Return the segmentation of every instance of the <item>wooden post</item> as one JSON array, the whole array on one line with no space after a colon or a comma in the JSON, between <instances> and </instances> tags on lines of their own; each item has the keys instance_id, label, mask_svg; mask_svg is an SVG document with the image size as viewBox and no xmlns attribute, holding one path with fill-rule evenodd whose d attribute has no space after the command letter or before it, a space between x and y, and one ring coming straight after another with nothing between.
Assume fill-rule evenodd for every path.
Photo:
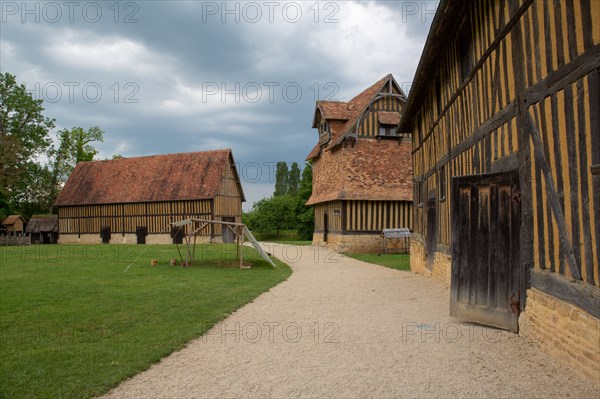
<instances>
[{"instance_id":1,"label":"wooden post","mask_svg":"<svg viewBox=\"0 0 600 399\"><path fill-rule=\"evenodd\" d=\"M244 237L242 232L241 239L241 248L238 247L238 249L241 249L240 254L240 269L244 268L243 267L243 249Z\"/></svg>"}]
</instances>

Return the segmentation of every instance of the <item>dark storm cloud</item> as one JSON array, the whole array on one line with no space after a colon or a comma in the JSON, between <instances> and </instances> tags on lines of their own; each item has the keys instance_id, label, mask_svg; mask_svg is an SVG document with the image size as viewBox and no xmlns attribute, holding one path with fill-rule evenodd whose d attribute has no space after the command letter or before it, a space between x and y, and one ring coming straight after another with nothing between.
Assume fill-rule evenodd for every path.
<instances>
[{"instance_id":1,"label":"dark storm cloud","mask_svg":"<svg viewBox=\"0 0 600 399\"><path fill-rule=\"evenodd\" d=\"M228 2L223 10L223 2L142 1L138 2L71 2L75 7L56 2L63 15L59 19L44 2L29 2L25 11L22 2L2 2L0 71L14 73L34 95L45 100L46 115L56 118L58 128L99 126L106 131L105 142L99 145L102 158L117 153L129 156L231 147L240 166L249 174L242 177L251 202L272 192L270 167L279 160L302 162L314 144L316 135L311 126L315 98L347 100L386 74L392 72L401 84L410 82L437 3L409 2L339 2L281 3L272 11L262 1L253 9L245 2ZM94 23L96 8L103 14ZM299 6L303 18L294 19ZM257 179L257 164L261 169Z\"/></svg>"}]
</instances>

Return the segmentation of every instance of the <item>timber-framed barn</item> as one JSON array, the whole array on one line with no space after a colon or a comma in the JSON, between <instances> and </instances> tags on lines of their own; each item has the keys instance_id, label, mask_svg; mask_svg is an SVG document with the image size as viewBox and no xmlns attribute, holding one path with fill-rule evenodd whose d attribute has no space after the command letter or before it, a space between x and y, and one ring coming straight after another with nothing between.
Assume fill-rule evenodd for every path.
<instances>
[{"instance_id":1,"label":"timber-framed barn","mask_svg":"<svg viewBox=\"0 0 600 399\"><path fill-rule=\"evenodd\" d=\"M241 223L242 203L245 199L231 150L221 150L125 158L110 160L78 163L54 204L58 211L59 243L136 243L141 244L162 243L180 243L186 231L172 228L169 223L188 218L194 218ZM229 242L234 238L219 224L212 224L198 235L205 241Z\"/></svg>"},{"instance_id":2,"label":"timber-framed barn","mask_svg":"<svg viewBox=\"0 0 600 399\"><path fill-rule=\"evenodd\" d=\"M411 269L438 278L450 286L450 315L464 319L524 333L555 357L598 381L600 374L600 286L599 266L600 232L600 2L585 0L568 1L540 1L444 0L439 4L398 130L414 135L413 153L415 213L411 255Z\"/></svg>"},{"instance_id":3,"label":"timber-framed barn","mask_svg":"<svg viewBox=\"0 0 600 399\"><path fill-rule=\"evenodd\" d=\"M391 74L381 79L348 102L332 101L317 101L314 114L312 127L318 130L318 142L306 159L313 162L313 192L307 204L315 207L315 230L312 243L331 245L341 252L373 252L381 249L381 233L384 228L412 227L412 181L411 134L397 135L396 129L407 98Z\"/></svg>"}]
</instances>

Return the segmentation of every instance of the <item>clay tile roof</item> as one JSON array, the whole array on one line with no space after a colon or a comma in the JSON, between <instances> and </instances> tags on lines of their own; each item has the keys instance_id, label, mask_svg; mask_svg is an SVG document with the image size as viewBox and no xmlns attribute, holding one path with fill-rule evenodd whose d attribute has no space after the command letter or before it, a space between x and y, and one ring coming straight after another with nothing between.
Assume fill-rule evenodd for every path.
<instances>
[{"instance_id":1,"label":"clay tile roof","mask_svg":"<svg viewBox=\"0 0 600 399\"><path fill-rule=\"evenodd\" d=\"M348 103L337 101L317 101L317 107L322 111L322 117L328 120L334 119L335 120L346 120L350 119L351 111Z\"/></svg>"},{"instance_id":2,"label":"clay tile roof","mask_svg":"<svg viewBox=\"0 0 600 399\"><path fill-rule=\"evenodd\" d=\"M116 159L112 160L85 162L78 163L54 204L55 206L94 204L144 202L205 199L214 197L228 162L234 163L230 149L212 151L170 154Z\"/></svg>"},{"instance_id":3,"label":"clay tile roof","mask_svg":"<svg viewBox=\"0 0 600 399\"><path fill-rule=\"evenodd\" d=\"M411 155L412 143L408 140L399 142L392 140L383 140L378 143L369 143L359 142L352 150L353 156L347 156L342 158L337 172L344 171L332 180L328 173L317 173L313 175L313 192L306 205L311 205L328 201L346 199L351 200L412 201L413 197L412 166L412 159Z\"/></svg>"},{"instance_id":4,"label":"clay tile roof","mask_svg":"<svg viewBox=\"0 0 600 399\"><path fill-rule=\"evenodd\" d=\"M329 148L333 147L341 143L346 135L352 128L363 113L373 97L381 90L385 82L392 77L388 74L347 102L331 101L318 101L316 107L322 113L322 117L328 120L337 120L346 122L337 126L332 125L331 130L332 136L330 141ZM309 154L305 160L313 159L320 155L321 147L317 144ZM313 120L313 128L316 128L316 116Z\"/></svg>"},{"instance_id":5,"label":"clay tile roof","mask_svg":"<svg viewBox=\"0 0 600 399\"><path fill-rule=\"evenodd\" d=\"M400 121L400 114L397 112L393 112L379 111L378 114L378 119L380 123L392 125L397 125Z\"/></svg>"},{"instance_id":6,"label":"clay tile roof","mask_svg":"<svg viewBox=\"0 0 600 399\"><path fill-rule=\"evenodd\" d=\"M58 219L57 215L33 215L26 227L26 233L54 232L58 232Z\"/></svg>"},{"instance_id":7,"label":"clay tile roof","mask_svg":"<svg viewBox=\"0 0 600 399\"><path fill-rule=\"evenodd\" d=\"M24 221L24 219L19 215L9 215L2 223L2 224L7 225L12 225L16 223L16 222L20 220Z\"/></svg>"}]
</instances>

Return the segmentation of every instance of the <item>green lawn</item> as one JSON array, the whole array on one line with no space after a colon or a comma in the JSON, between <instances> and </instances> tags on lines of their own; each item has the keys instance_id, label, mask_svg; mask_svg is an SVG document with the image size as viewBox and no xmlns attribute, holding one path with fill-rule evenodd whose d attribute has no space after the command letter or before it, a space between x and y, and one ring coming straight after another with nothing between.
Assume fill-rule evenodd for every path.
<instances>
[{"instance_id":1,"label":"green lawn","mask_svg":"<svg viewBox=\"0 0 600 399\"><path fill-rule=\"evenodd\" d=\"M138 373L206 331L219 320L287 278L291 272L288 266L278 261L278 270L260 258L252 248L246 248L244 260L253 264L250 270L239 270L235 257L235 246L212 245L198 246L196 256L201 261L189 268L169 266L169 259L178 258L176 246L95 245L0 247L0 398L22 398L51 397L58 398L91 397L105 392L123 380ZM158 259L158 266L150 267L150 259Z\"/></svg>"},{"instance_id":2,"label":"green lawn","mask_svg":"<svg viewBox=\"0 0 600 399\"><path fill-rule=\"evenodd\" d=\"M293 230L282 230L278 234L274 232L270 233L254 233L256 239L259 241L278 243L292 245L311 245L313 241L309 240L301 240L298 236L297 231Z\"/></svg>"},{"instance_id":3,"label":"green lawn","mask_svg":"<svg viewBox=\"0 0 600 399\"><path fill-rule=\"evenodd\" d=\"M366 262L384 266L395 269L400 270L410 270L410 254L381 254L383 255L372 254L346 253L346 256L359 260Z\"/></svg>"},{"instance_id":4,"label":"green lawn","mask_svg":"<svg viewBox=\"0 0 600 399\"><path fill-rule=\"evenodd\" d=\"M312 245L312 241L296 240L292 240L282 239L280 240L276 239L272 239L270 240L266 240L269 242L287 245L293 245L308 246Z\"/></svg>"}]
</instances>

